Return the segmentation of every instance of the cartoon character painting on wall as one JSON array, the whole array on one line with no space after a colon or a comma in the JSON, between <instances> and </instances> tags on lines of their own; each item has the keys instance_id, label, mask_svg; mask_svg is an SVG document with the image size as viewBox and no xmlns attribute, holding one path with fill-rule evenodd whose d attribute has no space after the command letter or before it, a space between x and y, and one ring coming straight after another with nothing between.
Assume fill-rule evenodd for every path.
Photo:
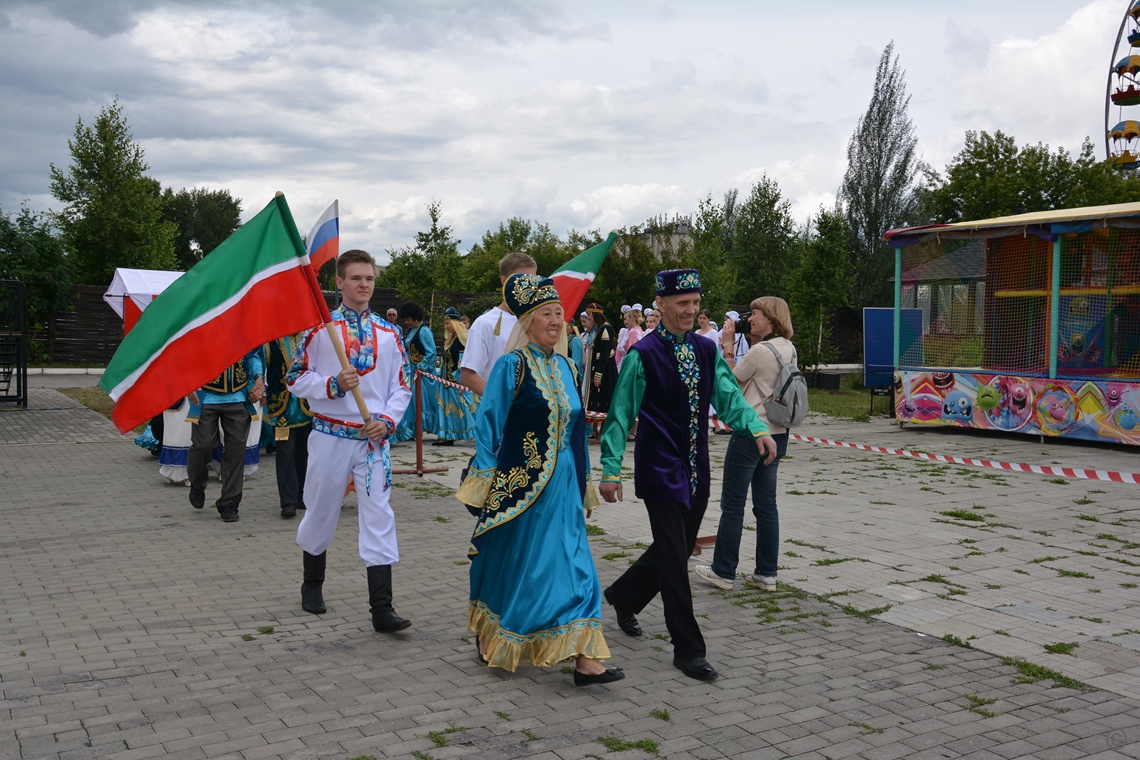
<instances>
[{"instance_id":1,"label":"cartoon character painting on wall","mask_svg":"<svg viewBox=\"0 0 1140 760\"><path fill-rule=\"evenodd\" d=\"M1032 395L1029 384L1024 379L1007 376L996 376L978 391L978 405L982 410L986 421L993 427L1004 430L1019 430L1032 418Z\"/></svg>"},{"instance_id":2,"label":"cartoon character painting on wall","mask_svg":"<svg viewBox=\"0 0 1140 760\"><path fill-rule=\"evenodd\" d=\"M1038 428L1044 433L1058 434L1069 430L1077 420L1079 415L1077 402L1071 390L1066 385L1054 384L1047 387L1038 394L1034 406L1034 418Z\"/></svg>"},{"instance_id":3,"label":"cartoon character painting on wall","mask_svg":"<svg viewBox=\"0 0 1140 760\"><path fill-rule=\"evenodd\" d=\"M1122 383L1108 383L1105 394L1108 418L1119 430L1131 433L1140 427L1140 393L1134 388Z\"/></svg>"},{"instance_id":4,"label":"cartoon character painting on wall","mask_svg":"<svg viewBox=\"0 0 1140 760\"><path fill-rule=\"evenodd\" d=\"M904 422L912 420L917 411L917 407L912 399L909 384L904 380L900 374L896 372L894 376L894 389L897 396L903 398L903 400L896 413L899 419Z\"/></svg>"},{"instance_id":5,"label":"cartoon character painting on wall","mask_svg":"<svg viewBox=\"0 0 1140 760\"><path fill-rule=\"evenodd\" d=\"M968 395L960 390L953 390L946 394L943 404L942 419L944 423L966 426L972 426L974 404Z\"/></svg>"}]
</instances>

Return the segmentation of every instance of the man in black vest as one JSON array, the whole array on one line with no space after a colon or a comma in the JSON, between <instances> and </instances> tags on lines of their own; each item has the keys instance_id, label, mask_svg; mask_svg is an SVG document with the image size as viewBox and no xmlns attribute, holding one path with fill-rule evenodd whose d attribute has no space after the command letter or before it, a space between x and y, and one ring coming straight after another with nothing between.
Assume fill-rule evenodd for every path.
<instances>
[{"instance_id":1,"label":"man in black vest","mask_svg":"<svg viewBox=\"0 0 1140 760\"><path fill-rule=\"evenodd\" d=\"M776 454L776 445L762 421L744 399L739 386L714 343L691 333L702 300L698 270L686 269L657 273L656 304L662 316L661 323L633 346L623 361L601 439L603 477L598 491L606 502L622 500L621 463L630 429L635 419L640 421L634 456L635 495L645 501L654 541L635 563L603 593L613 607L622 631L636 637L643 633L635 616L660 592L667 626L674 648L674 665L689 677L710 682L719 674L707 661L705 643L694 614L687 565L709 498L708 412L710 401L727 424L756 438L759 457L766 463Z\"/></svg>"}]
</instances>

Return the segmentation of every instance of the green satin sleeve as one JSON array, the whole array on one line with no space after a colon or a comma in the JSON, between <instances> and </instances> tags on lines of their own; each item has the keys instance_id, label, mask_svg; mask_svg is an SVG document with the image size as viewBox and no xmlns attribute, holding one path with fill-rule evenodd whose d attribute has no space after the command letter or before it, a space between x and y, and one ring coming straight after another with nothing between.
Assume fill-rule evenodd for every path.
<instances>
[{"instance_id":1,"label":"green satin sleeve","mask_svg":"<svg viewBox=\"0 0 1140 760\"><path fill-rule=\"evenodd\" d=\"M603 471L602 482L609 481L613 482L621 480L621 465L629 432L639 412L646 385L644 366L641 361L639 351L629 351L624 359L617 379L605 425L601 437L601 462Z\"/></svg>"}]
</instances>

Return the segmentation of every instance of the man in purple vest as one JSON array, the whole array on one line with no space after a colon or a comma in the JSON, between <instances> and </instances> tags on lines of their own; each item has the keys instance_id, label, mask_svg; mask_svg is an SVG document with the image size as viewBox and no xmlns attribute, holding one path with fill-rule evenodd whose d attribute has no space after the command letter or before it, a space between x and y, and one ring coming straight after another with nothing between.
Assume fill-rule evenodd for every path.
<instances>
[{"instance_id":1,"label":"man in purple vest","mask_svg":"<svg viewBox=\"0 0 1140 760\"><path fill-rule=\"evenodd\" d=\"M603 593L606 601L613 606L621 629L630 636L643 635L635 616L660 592L666 622L674 647L674 666L692 678L711 682L719 674L707 661L705 644L693 611L687 564L708 504L710 479L707 416L711 401L722 420L737 431L747 431L756 438L759 457L765 465L776 455L776 445L765 425L745 401L730 368L719 354L715 343L690 333L701 302L700 274L694 268L659 272L656 279L656 303L662 318L659 325L633 346L623 362L601 439L602 480L599 490L605 502L622 500L621 465L628 433L636 418L640 425L634 452L635 495L645 502L654 541L638 560Z\"/></svg>"}]
</instances>

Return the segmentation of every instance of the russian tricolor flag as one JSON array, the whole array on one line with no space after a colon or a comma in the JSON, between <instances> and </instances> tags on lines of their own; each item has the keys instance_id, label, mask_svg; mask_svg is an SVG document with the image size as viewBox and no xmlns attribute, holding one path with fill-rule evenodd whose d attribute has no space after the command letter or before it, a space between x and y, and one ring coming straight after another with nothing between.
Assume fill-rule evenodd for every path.
<instances>
[{"instance_id":1,"label":"russian tricolor flag","mask_svg":"<svg viewBox=\"0 0 1140 760\"><path fill-rule=\"evenodd\" d=\"M327 262L336 258L339 254L339 222L338 201L334 200L328 209L323 213L314 226L306 239L306 248L310 259L313 272L317 272Z\"/></svg>"}]
</instances>

